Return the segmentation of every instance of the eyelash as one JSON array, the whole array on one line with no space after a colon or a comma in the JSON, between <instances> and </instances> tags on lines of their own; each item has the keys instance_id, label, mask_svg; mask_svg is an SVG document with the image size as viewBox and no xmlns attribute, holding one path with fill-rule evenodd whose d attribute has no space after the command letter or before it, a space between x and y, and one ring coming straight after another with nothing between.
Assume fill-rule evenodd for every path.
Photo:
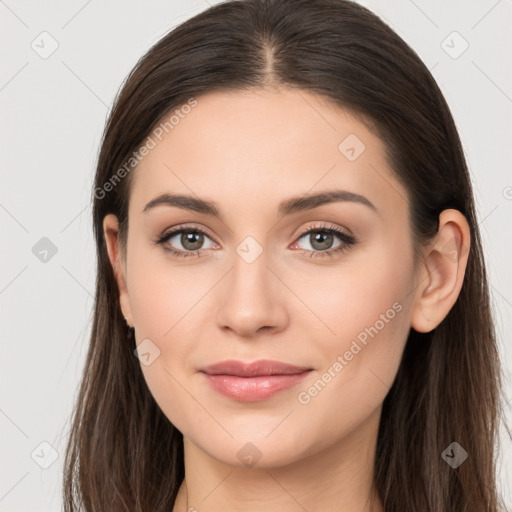
<instances>
[{"instance_id":1,"label":"eyelash","mask_svg":"<svg viewBox=\"0 0 512 512\"><path fill-rule=\"evenodd\" d=\"M351 235L337 228L331 226L321 225L306 228L298 234L297 241L304 237L304 235L314 232L325 232L338 236L342 243L336 248L323 251L314 251L303 249L298 251L310 258L321 257L332 257L338 253L342 253L357 243L356 239ZM156 244L162 245L175 235L186 231L194 233L200 233L211 238L207 233L200 229L193 226L180 225L176 228L162 235L153 242ZM195 257L200 255L200 251L184 251L166 247L164 249L177 258Z\"/></svg>"}]
</instances>

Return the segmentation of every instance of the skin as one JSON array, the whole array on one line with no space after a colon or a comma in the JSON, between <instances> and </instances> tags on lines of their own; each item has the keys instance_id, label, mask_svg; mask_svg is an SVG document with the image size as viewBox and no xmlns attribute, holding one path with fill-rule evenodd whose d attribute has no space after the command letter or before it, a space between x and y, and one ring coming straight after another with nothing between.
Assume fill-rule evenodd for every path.
<instances>
[{"instance_id":1,"label":"skin","mask_svg":"<svg viewBox=\"0 0 512 512\"><path fill-rule=\"evenodd\" d=\"M215 92L197 98L199 104L153 148L136 169L130 198L127 255L119 250L117 217L108 214L103 225L110 260L116 273L121 309L129 325L135 327L137 345L147 338L159 348L161 356L141 368L151 393L169 420L184 434L186 475L173 510L179 512L193 507L199 511L302 511L337 510L342 502L344 512L383 511L379 499L370 507L376 439L382 403L394 379L410 328L426 333L435 328L449 312L461 291L470 242L469 227L460 211L442 211L438 235L423 251L423 258L415 269L409 218L408 194L389 168L382 141L357 118L319 96L284 88L225 93ZM226 359L244 360L273 359L315 369L297 386L260 402L237 402L209 388L199 368ZM311 387L364 330L371 326L397 302L403 307L306 405L298 401L298 393ZM332 202L308 211L278 216L277 204L291 197L339 188L365 196L379 211L355 202ZM151 240L183 222L206 231L200 256L177 259ZM299 237L301 229L317 228L321 224L352 232L358 243L331 257L307 257L313 252L322 252L311 233ZM223 219L163 204L142 214L145 204L163 192L191 195L217 203ZM354 134L367 146L357 159L350 162L337 146L350 134ZM255 238L263 253L249 264L235 250L247 236ZM250 441L262 454L255 466L248 467L236 455ZM165 243L186 252L179 235ZM334 234L329 249L344 243Z\"/></svg>"}]
</instances>

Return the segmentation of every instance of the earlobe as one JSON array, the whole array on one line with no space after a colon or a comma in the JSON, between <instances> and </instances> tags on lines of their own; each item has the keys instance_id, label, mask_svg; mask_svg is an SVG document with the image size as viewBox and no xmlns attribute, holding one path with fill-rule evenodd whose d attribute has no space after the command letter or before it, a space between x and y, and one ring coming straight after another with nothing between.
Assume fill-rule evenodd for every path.
<instances>
[{"instance_id":1,"label":"earlobe","mask_svg":"<svg viewBox=\"0 0 512 512\"><path fill-rule=\"evenodd\" d=\"M446 209L439 215L439 229L435 238L425 251L418 273L416 294L411 312L411 327L418 332L428 333L438 326L447 315L455 303L462 287L468 259L470 246L470 230L466 219L462 213L453 209Z\"/></svg>"},{"instance_id":2,"label":"earlobe","mask_svg":"<svg viewBox=\"0 0 512 512\"><path fill-rule=\"evenodd\" d=\"M126 281L126 273L125 264L120 250L119 239L119 225L117 217L112 214L107 214L103 220L103 232L109 258L115 276L119 291L119 295L120 307L128 325L132 328L133 324Z\"/></svg>"}]
</instances>

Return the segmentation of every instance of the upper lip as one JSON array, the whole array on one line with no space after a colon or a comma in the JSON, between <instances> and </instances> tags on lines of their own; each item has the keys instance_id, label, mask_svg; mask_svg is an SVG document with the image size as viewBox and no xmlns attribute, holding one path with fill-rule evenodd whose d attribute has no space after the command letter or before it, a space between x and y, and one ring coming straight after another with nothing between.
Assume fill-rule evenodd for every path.
<instances>
[{"instance_id":1,"label":"upper lip","mask_svg":"<svg viewBox=\"0 0 512 512\"><path fill-rule=\"evenodd\" d=\"M275 375L287 375L303 373L313 368L292 365L278 361L268 360L260 360L249 363L245 363L241 361L233 360L226 360L211 365L201 369L202 372L212 375L229 375L243 377L249 377Z\"/></svg>"}]
</instances>

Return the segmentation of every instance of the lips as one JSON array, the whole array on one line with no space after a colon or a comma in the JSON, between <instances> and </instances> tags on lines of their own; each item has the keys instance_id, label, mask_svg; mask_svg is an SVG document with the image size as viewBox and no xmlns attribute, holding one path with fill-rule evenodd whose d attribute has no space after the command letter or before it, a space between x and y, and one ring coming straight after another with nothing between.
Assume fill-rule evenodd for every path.
<instances>
[{"instance_id":1,"label":"lips","mask_svg":"<svg viewBox=\"0 0 512 512\"><path fill-rule=\"evenodd\" d=\"M214 364L199 370L213 390L233 400L245 402L252 402L265 400L278 393L282 392L295 386L305 378L312 370L311 368L287 364L277 361L261 360L247 364L240 361L229 360Z\"/></svg>"},{"instance_id":2,"label":"lips","mask_svg":"<svg viewBox=\"0 0 512 512\"><path fill-rule=\"evenodd\" d=\"M290 375L299 374L313 369L309 367L303 367L289 364L278 361L268 360L261 360L250 363L243 363L242 361L230 360L226 360L203 368L201 371L210 375L228 375L240 377L252 377L278 375Z\"/></svg>"}]
</instances>

